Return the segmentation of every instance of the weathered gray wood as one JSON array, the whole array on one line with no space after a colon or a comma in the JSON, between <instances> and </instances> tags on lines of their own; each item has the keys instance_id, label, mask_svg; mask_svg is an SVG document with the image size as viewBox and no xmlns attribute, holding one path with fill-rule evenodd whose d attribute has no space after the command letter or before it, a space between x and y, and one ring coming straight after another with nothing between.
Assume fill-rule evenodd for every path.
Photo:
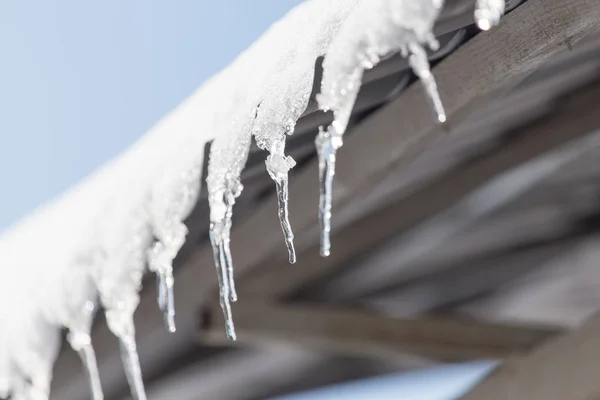
<instances>
[{"instance_id":1,"label":"weathered gray wood","mask_svg":"<svg viewBox=\"0 0 600 400\"><path fill-rule=\"evenodd\" d=\"M494 371L480 384L460 400L513 400L517 399L538 400L592 400L600 398L600 316L595 316L581 328L556 339L549 341L522 358L515 358L508 360Z\"/></svg>"},{"instance_id":2,"label":"weathered gray wood","mask_svg":"<svg viewBox=\"0 0 600 400\"><path fill-rule=\"evenodd\" d=\"M366 311L337 308L325 308L316 306L276 305L243 302L235 307L237 333L239 344L256 344L272 342L280 342L349 355L384 358L403 357L410 354L443 361L461 361L475 359L497 359L528 350L557 333L553 330L479 323L471 321L461 321L430 318L396 319ZM198 335L199 341L211 343L222 343L224 339L221 327L221 312L218 306L203 313Z\"/></svg>"}]
</instances>

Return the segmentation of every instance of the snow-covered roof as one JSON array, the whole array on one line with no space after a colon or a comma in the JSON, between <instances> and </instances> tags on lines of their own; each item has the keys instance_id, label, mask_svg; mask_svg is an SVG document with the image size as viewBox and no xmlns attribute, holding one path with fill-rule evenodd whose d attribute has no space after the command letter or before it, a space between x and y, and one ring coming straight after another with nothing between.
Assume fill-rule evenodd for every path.
<instances>
[{"instance_id":1,"label":"snow-covered roof","mask_svg":"<svg viewBox=\"0 0 600 400\"><path fill-rule=\"evenodd\" d=\"M272 26L258 41L165 118L132 147L59 198L36 211L0 236L0 261L5 271L0 290L0 314L6 323L0 333L0 396L11 392L16 399L48 399L52 367L59 345L60 327L68 327L70 344L81 354L89 372L95 399L102 398L89 332L98 301L104 309L110 329L119 338L134 398L145 398L136 351L133 318L141 282L147 266L159 279L159 303L168 329L175 332L172 261L185 241L187 231L183 222L198 199L205 144L212 140L207 182L211 212L210 236L219 273L221 303L226 317L228 337L236 338L229 303L236 300L229 237L233 206L242 189L240 178L253 136L259 148L269 151L265 165L278 191L279 215L292 262L296 259L287 209L288 172L296 162L285 154L285 141L307 106L312 89L315 58L325 55L319 107L334 112L334 124L321 130L315 143L320 158L322 255L330 254L331 191L336 153L343 143L343 137L361 82L363 71L376 65L382 58L401 51L423 83L440 122L446 120L424 47L438 47L432 30L444 0L307 0ZM480 28L488 28L497 23L504 10L504 0L478 0L476 14Z\"/></svg>"}]
</instances>

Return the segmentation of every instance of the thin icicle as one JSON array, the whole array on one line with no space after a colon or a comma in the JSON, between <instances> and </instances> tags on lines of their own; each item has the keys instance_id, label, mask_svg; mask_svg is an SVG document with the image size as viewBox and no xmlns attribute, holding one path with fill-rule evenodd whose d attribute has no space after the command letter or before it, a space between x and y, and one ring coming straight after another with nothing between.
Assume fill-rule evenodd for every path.
<instances>
[{"instance_id":1,"label":"thin icicle","mask_svg":"<svg viewBox=\"0 0 600 400\"><path fill-rule=\"evenodd\" d=\"M232 289L235 291L230 285L232 281L229 274L225 253L225 245L222 240L223 236L220 231L224 227L221 225L217 226L213 223L211 225L209 234L213 250L214 261L218 279L220 303L224 316L226 328L226 335L231 340L236 340L235 328L234 326L231 308Z\"/></svg>"},{"instance_id":2,"label":"thin icicle","mask_svg":"<svg viewBox=\"0 0 600 400\"><path fill-rule=\"evenodd\" d=\"M145 400L146 398L135 342L135 329L133 315L139 303L139 292L146 265L148 252L152 239L152 232L147 211L143 208L136 208L131 210L114 208L117 203L112 203L105 211L107 217L120 221L124 229L117 236L112 232L101 232L101 239L107 249L106 257L98 262L98 268L94 268L94 278L105 313L109 329L119 339L123 364L134 400Z\"/></svg>"},{"instance_id":3,"label":"thin icicle","mask_svg":"<svg viewBox=\"0 0 600 400\"><path fill-rule=\"evenodd\" d=\"M230 248L230 235L232 220L232 211L235 200L241 192L243 186L230 178L226 181L229 182L223 194L223 200L224 212L223 217L219 220L211 222L209 233L213 250L214 259L218 277L220 298L220 304L224 314L226 325L226 332L229 339L235 340L236 338L230 303L237 301L237 294L235 289L234 272L234 268Z\"/></svg>"},{"instance_id":4,"label":"thin icicle","mask_svg":"<svg viewBox=\"0 0 600 400\"><path fill-rule=\"evenodd\" d=\"M76 307L70 312L64 325L70 330L66 338L73 350L77 352L81 359L90 387L91 396L93 400L103 400L103 394L97 364L95 353L91 340L90 333L94 316L96 311L96 291L91 284L91 280L86 271L80 267L76 269L80 275L86 274L82 277L72 272L69 277L72 279L71 289L72 299L76 298ZM75 287L78 283L79 287Z\"/></svg>"},{"instance_id":5,"label":"thin icicle","mask_svg":"<svg viewBox=\"0 0 600 400\"><path fill-rule=\"evenodd\" d=\"M106 311L107 321L110 329L119 340L121 356L125 373L130 389L133 400L146 400L146 395L144 387L135 339L135 330L133 320L133 311L138 304L121 304L121 309L111 309Z\"/></svg>"},{"instance_id":6,"label":"thin icicle","mask_svg":"<svg viewBox=\"0 0 600 400\"><path fill-rule=\"evenodd\" d=\"M155 272L157 277L157 300L160 310L162 311L166 327L171 332L176 332L175 317L175 312L173 288L174 284L172 261L174 257L173 253L178 252L166 247L164 242L156 242L149 252L149 269Z\"/></svg>"},{"instance_id":7,"label":"thin icicle","mask_svg":"<svg viewBox=\"0 0 600 400\"><path fill-rule=\"evenodd\" d=\"M240 196L243 188L240 182L240 176L248 156L251 139L252 122L256 113L256 105L249 108L247 104L247 113L240 110L238 115L233 118L227 128L232 134L215 139L212 145L209 162L207 182L210 211L210 237L219 281L220 301L227 327L227 335L232 341L236 338L231 310L231 302L237 301L234 279L234 268L230 248L230 236L235 199Z\"/></svg>"},{"instance_id":8,"label":"thin icicle","mask_svg":"<svg viewBox=\"0 0 600 400\"><path fill-rule=\"evenodd\" d=\"M134 335L132 334L128 334L119 336L119 341L121 356L126 376L130 389L133 400L146 400L146 396L136 345Z\"/></svg>"},{"instance_id":9,"label":"thin icicle","mask_svg":"<svg viewBox=\"0 0 600 400\"><path fill-rule=\"evenodd\" d=\"M434 77L431 73L428 60L422 44L426 44L434 50L440 47L432 32L433 26L443 5L443 0L362 0L349 16L331 44L323 63L323 78L320 93L317 98L321 109L333 111L335 121L326 129L321 129L316 139L316 145L319 158L319 170L320 192L319 215L321 231L321 253L324 257L330 254L331 211L333 194L332 187L337 151L343 144L343 136L347 128L352 110L360 88L364 70L372 68L378 64L383 57L399 52L409 57L409 62L415 73L423 82L428 97L440 122L446 121L446 115L440 99Z\"/></svg>"},{"instance_id":10,"label":"thin icicle","mask_svg":"<svg viewBox=\"0 0 600 400\"><path fill-rule=\"evenodd\" d=\"M506 8L506 0L477 0L474 15L477 26L482 30L486 31L498 25L502 16L504 15Z\"/></svg>"},{"instance_id":11,"label":"thin icicle","mask_svg":"<svg viewBox=\"0 0 600 400\"><path fill-rule=\"evenodd\" d=\"M278 203L278 214L291 264L296 262L296 256L294 245L294 237L289 219L288 204L289 199L288 188L288 171L296 165L292 157L285 155L285 142L287 137L293 133L296 122L302 115L308 105L314 78L314 63L316 58L324 54L344 20L356 4L356 0L332 0L325 4L314 2L308 2L294 10L295 18L283 26L287 35L278 35L279 61L269 70L261 89L265 94L260 100L260 105L253 127L253 133L258 147L269 152L266 161L267 170L275 183ZM315 13L319 13L319 18L315 18ZM310 25L311 29L305 29Z\"/></svg>"},{"instance_id":12,"label":"thin icicle","mask_svg":"<svg viewBox=\"0 0 600 400\"><path fill-rule=\"evenodd\" d=\"M94 251L77 258L69 267L61 279L70 294L68 302L60 307L52 307L56 309L62 309L64 313L53 314L51 310L47 310L47 315L55 315L54 321L68 328L67 340L73 349L80 356L90 387L91 396L93 400L102 400L103 396L95 354L92 344L90 334L93 320L96 313L97 291L92 278L91 272L99 267L104 258L101 252ZM52 290L47 297L47 303L51 305L54 299L61 298Z\"/></svg>"},{"instance_id":13,"label":"thin icicle","mask_svg":"<svg viewBox=\"0 0 600 400\"><path fill-rule=\"evenodd\" d=\"M104 398L94 349L93 348L89 332L81 332L71 329L68 334L67 339L72 348L78 353L82 361L90 387L91 397L94 400L101 400ZM93 303L91 307L93 310Z\"/></svg>"},{"instance_id":14,"label":"thin icicle","mask_svg":"<svg viewBox=\"0 0 600 400\"><path fill-rule=\"evenodd\" d=\"M408 45L410 54L408 58L409 63L414 73L418 76L424 87L428 98L439 122L442 123L446 121L446 114L442 102L440 98L435 79L431 71L426 51L420 44L412 42ZM437 49L437 42L430 47L433 49Z\"/></svg>"},{"instance_id":15,"label":"thin icicle","mask_svg":"<svg viewBox=\"0 0 600 400\"><path fill-rule=\"evenodd\" d=\"M342 144L342 136L336 133L334 129L325 131L321 127L315 142L317 150L319 163L320 202L319 207L319 215L321 238L320 254L323 256L329 256L331 246L330 241L332 197L332 184L335 173L336 151Z\"/></svg>"},{"instance_id":16,"label":"thin icicle","mask_svg":"<svg viewBox=\"0 0 600 400\"><path fill-rule=\"evenodd\" d=\"M288 175L288 171L295 165L295 161L289 156L286 157L281 154L270 154L267 158L266 162L267 170L269 174L276 184L276 188L278 204L278 214L284 235L286 246L288 250L289 260L292 264L296 262L296 254L293 241L294 237L289 219L288 202L289 195L288 190L289 183Z\"/></svg>"},{"instance_id":17,"label":"thin icicle","mask_svg":"<svg viewBox=\"0 0 600 400\"><path fill-rule=\"evenodd\" d=\"M192 147L187 152L179 155L181 161L172 165L162 176L153 192L149 211L152 219L154 236L158 239L148 254L148 261L149 269L157 274L158 305L163 314L167 329L171 332L176 332L175 316L174 291L173 261L184 243L188 232L187 228L183 222L191 212L197 200L200 189L200 182L202 173L203 145L197 149Z\"/></svg>"}]
</instances>

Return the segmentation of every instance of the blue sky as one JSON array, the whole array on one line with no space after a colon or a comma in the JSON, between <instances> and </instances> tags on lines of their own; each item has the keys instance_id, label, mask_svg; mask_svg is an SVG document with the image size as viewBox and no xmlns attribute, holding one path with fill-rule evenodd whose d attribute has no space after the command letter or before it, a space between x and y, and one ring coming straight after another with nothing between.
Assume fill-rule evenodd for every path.
<instances>
[{"instance_id":1,"label":"blue sky","mask_svg":"<svg viewBox=\"0 0 600 400\"><path fill-rule=\"evenodd\" d=\"M270 25L301 0L189 0L185 1L131 0L81 1L77 0L0 0L0 179L1 186L0 229L4 229L19 218L83 178L98 166L123 150L196 89L202 82L225 66L241 51L247 47Z\"/></svg>"},{"instance_id":2,"label":"blue sky","mask_svg":"<svg viewBox=\"0 0 600 400\"><path fill-rule=\"evenodd\" d=\"M334 386L322 389L282 397L272 400L329 400L333 399L354 400L377 400L381 399L416 400L454 400L465 394L475 384L494 368L496 363L485 361L452 365L407 373L400 375L392 375L373 378Z\"/></svg>"}]
</instances>

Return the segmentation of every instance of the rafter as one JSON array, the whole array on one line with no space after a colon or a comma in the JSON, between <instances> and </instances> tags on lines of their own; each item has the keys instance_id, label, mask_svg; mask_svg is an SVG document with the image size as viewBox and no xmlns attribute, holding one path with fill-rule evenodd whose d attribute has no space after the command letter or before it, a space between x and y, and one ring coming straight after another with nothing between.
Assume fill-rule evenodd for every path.
<instances>
[{"instance_id":1,"label":"rafter","mask_svg":"<svg viewBox=\"0 0 600 400\"><path fill-rule=\"evenodd\" d=\"M404 357L408 354L444 361L459 361L475 359L496 359L527 351L555 334L555 330L487 324L477 322L426 318L396 319L363 310L309 306L264 304L244 302L235 307L236 323L239 343L254 344L269 342L282 342L335 353L388 359L394 357ZM220 311L216 306L202 312L198 338L203 342L222 342L224 337L222 333Z\"/></svg>"}]
</instances>

